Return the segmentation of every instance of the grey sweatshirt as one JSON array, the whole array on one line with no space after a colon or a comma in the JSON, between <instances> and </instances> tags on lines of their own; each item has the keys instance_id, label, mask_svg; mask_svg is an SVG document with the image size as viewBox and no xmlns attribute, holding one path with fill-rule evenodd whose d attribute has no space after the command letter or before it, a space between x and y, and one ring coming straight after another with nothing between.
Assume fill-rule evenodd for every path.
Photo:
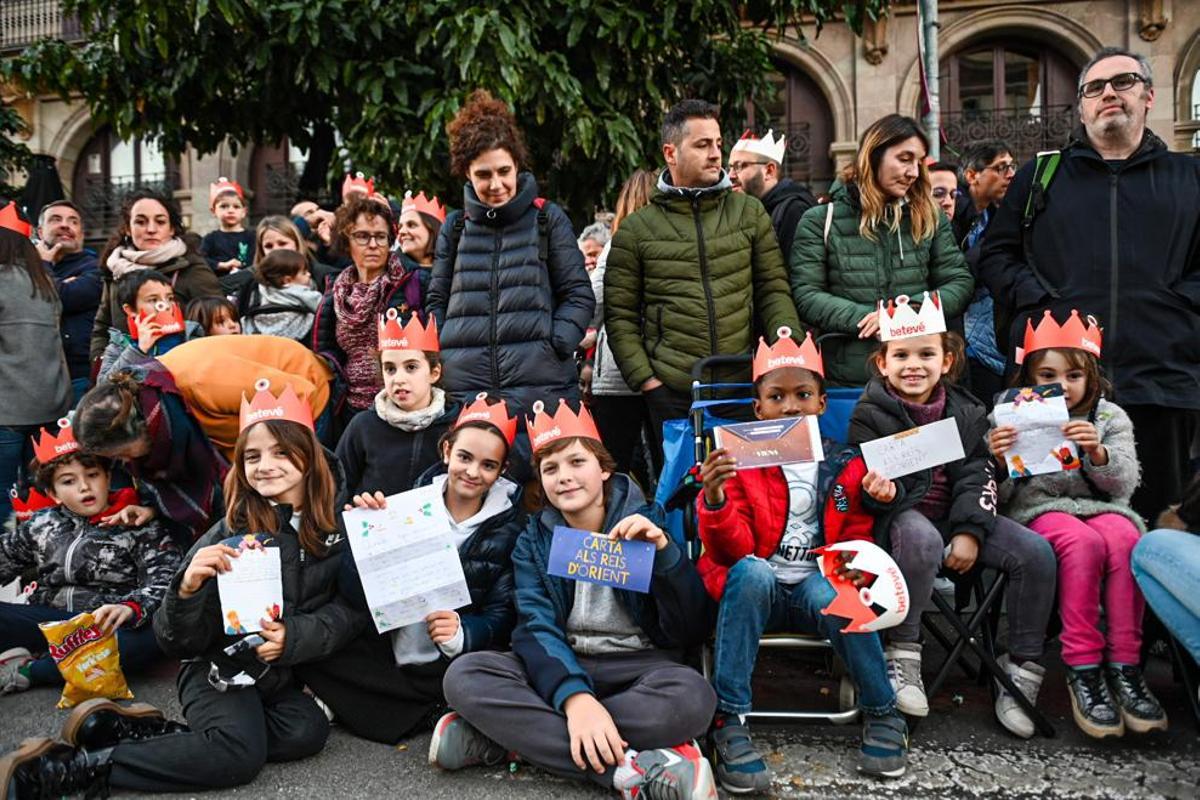
<instances>
[{"instance_id":1,"label":"grey sweatshirt","mask_svg":"<svg viewBox=\"0 0 1200 800\"><path fill-rule=\"evenodd\" d=\"M11 426L36 425L55 421L66 414L70 407L72 397L70 379L60 333L61 304L57 297L46 299L34 295L32 282L25 269L11 265L0 265L0 425Z\"/></svg>"}]
</instances>

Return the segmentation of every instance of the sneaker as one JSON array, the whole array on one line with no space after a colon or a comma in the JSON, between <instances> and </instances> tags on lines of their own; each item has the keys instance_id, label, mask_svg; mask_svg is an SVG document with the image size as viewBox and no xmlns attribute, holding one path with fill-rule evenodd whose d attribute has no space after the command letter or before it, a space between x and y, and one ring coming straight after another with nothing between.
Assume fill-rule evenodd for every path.
<instances>
[{"instance_id":1,"label":"sneaker","mask_svg":"<svg viewBox=\"0 0 1200 800\"><path fill-rule=\"evenodd\" d=\"M896 695L898 709L905 714L916 717L926 717L930 711L924 688L921 673L921 664L922 644L914 642L896 642L890 644L885 651L888 678Z\"/></svg>"},{"instance_id":2,"label":"sneaker","mask_svg":"<svg viewBox=\"0 0 1200 800\"><path fill-rule=\"evenodd\" d=\"M618 766L613 775L614 788L621 792L624 800L717 800L718 796L711 766L693 742L673 747L636 752L627 750L624 764Z\"/></svg>"},{"instance_id":3,"label":"sneaker","mask_svg":"<svg viewBox=\"0 0 1200 800\"><path fill-rule=\"evenodd\" d=\"M431 740L428 759L430 764L449 771L477 765L496 766L509 758L508 751L481 733L454 711L441 716L434 728Z\"/></svg>"},{"instance_id":4,"label":"sneaker","mask_svg":"<svg viewBox=\"0 0 1200 800\"><path fill-rule=\"evenodd\" d=\"M1074 719L1078 727L1086 734L1094 738L1119 737L1124 734L1124 727L1121 716L1099 666L1077 668L1067 666L1067 679Z\"/></svg>"},{"instance_id":5,"label":"sneaker","mask_svg":"<svg viewBox=\"0 0 1200 800\"><path fill-rule=\"evenodd\" d=\"M23 691L30 689L30 679L20 671L34 660L29 650L18 647L0 653L0 695Z\"/></svg>"},{"instance_id":6,"label":"sneaker","mask_svg":"<svg viewBox=\"0 0 1200 800\"><path fill-rule=\"evenodd\" d=\"M716 717L709 737L716 764L716 776L722 788L733 794L743 794L763 792L769 788L773 774L762 757L753 746L749 730L738 715L719 713Z\"/></svg>"},{"instance_id":7,"label":"sneaker","mask_svg":"<svg viewBox=\"0 0 1200 800\"><path fill-rule=\"evenodd\" d=\"M74 708L64 723L59 736L67 744L91 750L113 747L122 742L148 739L188 731L188 727L181 723L167 720L159 709L146 703L134 703L122 705L107 699L97 698L85 701Z\"/></svg>"},{"instance_id":8,"label":"sneaker","mask_svg":"<svg viewBox=\"0 0 1200 800\"><path fill-rule=\"evenodd\" d=\"M997 680L996 684L998 693L995 703L995 712L999 721L1008 731L1021 738L1031 738L1036 730L1034 722L1014 698ZM1029 700L1030 704L1035 704L1046 669L1032 662L1026 662L1019 666L1013 664L1006 653L997 660L1018 690Z\"/></svg>"},{"instance_id":9,"label":"sneaker","mask_svg":"<svg viewBox=\"0 0 1200 800\"><path fill-rule=\"evenodd\" d=\"M0 777L6 797L22 800L55 800L69 794L83 794L87 797L108 797L109 750L91 752L46 738L27 739L17 748L0 759Z\"/></svg>"},{"instance_id":10,"label":"sneaker","mask_svg":"<svg viewBox=\"0 0 1200 800\"><path fill-rule=\"evenodd\" d=\"M901 776L905 773L908 748L908 731L906 721L900 713L894 713L882 716L864 714L862 737L858 770L871 776L892 778Z\"/></svg>"},{"instance_id":11,"label":"sneaker","mask_svg":"<svg viewBox=\"0 0 1200 800\"><path fill-rule=\"evenodd\" d=\"M1120 715L1127 729L1136 733L1145 733L1155 730L1166 730L1168 726L1167 714L1146 684L1141 670L1137 665L1119 664L1106 664L1103 671L1108 685L1119 707Z\"/></svg>"}]
</instances>

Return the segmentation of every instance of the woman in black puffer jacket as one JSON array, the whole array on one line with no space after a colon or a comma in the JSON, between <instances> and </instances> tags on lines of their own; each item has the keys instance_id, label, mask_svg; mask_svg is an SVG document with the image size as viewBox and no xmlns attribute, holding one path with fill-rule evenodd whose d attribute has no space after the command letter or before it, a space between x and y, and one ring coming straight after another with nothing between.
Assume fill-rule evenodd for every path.
<instances>
[{"instance_id":1,"label":"woman in black puffer jacket","mask_svg":"<svg viewBox=\"0 0 1200 800\"><path fill-rule=\"evenodd\" d=\"M505 398L522 420L535 400L549 401L558 397L578 398L577 373L573 357L592 315L595 301L569 219L557 206L539 199L537 183L530 173L520 171L528 161L523 140L508 107L482 90L475 93L450 126L452 170L468 179L464 191L464 211L449 216L439 234L426 309L438 322L446 388L457 400L470 399L482 390Z\"/></svg>"}]
</instances>

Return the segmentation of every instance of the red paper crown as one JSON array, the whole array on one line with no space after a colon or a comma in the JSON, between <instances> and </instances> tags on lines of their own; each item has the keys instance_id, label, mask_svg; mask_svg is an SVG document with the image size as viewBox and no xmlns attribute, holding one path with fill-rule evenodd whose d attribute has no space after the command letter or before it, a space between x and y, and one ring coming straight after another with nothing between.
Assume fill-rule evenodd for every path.
<instances>
[{"instance_id":1,"label":"red paper crown","mask_svg":"<svg viewBox=\"0 0 1200 800\"><path fill-rule=\"evenodd\" d=\"M515 417L509 417L506 404L503 400L493 405L486 404L487 392L480 392L473 403L463 409L453 426L457 428L467 422L486 422L496 427L511 448L517 431L517 421Z\"/></svg>"},{"instance_id":2,"label":"red paper crown","mask_svg":"<svg viewBox=\"0 0 1200 800\"><path fill-rule=\"evenodd\" d=\"M161 301L156 306L156 313L148 320L159 324L163 336L184 332L185 328L185 323L182 311L177 303ZM139 337L137 314L127 315L127 324L131 338L136 341Z\"/></svg>"},{"instance_id":3,"label":"red paper crown","mask_svg":"<svg viewBox=\"0 0 1200 800\"><path fill-rule=\"evenodd\" d=\"M270 420L286 420L300 424L312 430L314 426L311 406L297 396L289 382L277 398L270 390L270 381L266 378L260 378L255 384L256 393L249 403L243 391L239 417L239 432L258 422Z\"/></svg>"},{"instance_id":4,"label":"red paper crown","mask_svg":"<svg viewBox=\"0 0 1200 800\"><path fill-rule=\"evenodd\" d=\"M355 191L359 191L364 192L368 198L375 193L373 178L367 179L362 172L358 172L353 175L347 173L342 186L342 197L344 202L347 198L348 194Z\"/></svg>"},{"instance_id":5,"label":"red paper crown","mask_svg":"<svg viewBox=\"0 0 1200 800\"><path fill-rule=\"evenodd\" d=\"M760 338L758 347L752 365L752 380L756 381L767 372L786 367L798 367L810 370L824 377L823 360L819 349L813 340L811 332L806 333L803 344L797 345L791 337L792 332L790 328L783 326L777 330L778 339L774 345L768 346L764 338Z\"/></svg>"},{"instance_id":6,"label":"red paper crown","mask_svg":"<svg viewBox=\"0 0 1200 800\"><path fill-rule=\"evenodd\" d=\"M30 223L20 217L16 202L11 202L0 211L0 228L6 228L27 237L31 236L32 228Z\"/></svg>"},{"instance_id":7,"label":"red paper crown","mask_svg":"<svg viewBox=\"0 0 1200 800\"><path fill-rule=\"evenodd\" d=\"M58 420L59 434L45 429L34 443L34 451L35 457L39 463L44 465L55 459L80 451L81 447L74 435L70 420L64 417Z\"/></svg>"},{"instance_id":8,"label":"red paper crown","mask_svg":"<svg viewBox=\"0 0 1200 800\"><path fill-rule=\"evenodd\" d=\"M232 181L224 177L219 177L217 181L210 184L210 210L214 205L219 195L230 192L235 193L244 203L245 197L242 187L236 181Z\"/></svg>"},{"instance_id":9,"label":"red paper crown","mask_svg":"<svg viewBox=\"0 0 1200 800\"><path fill-rule=\"evenodd\" d=\"M587 438L602 442L599 432L590 413L586 407L581 405L578 415L567 405L565 399L560 398L558 409L552 417L545 412L543 401L536 401L533 406L534 416L526 421L533 454L557 440L578 437Z\"/></svg>"},{"instance_id":10,"label":"red paper crown","mask_svg":"<svg viewBox=\"0 0 1200 800\"><path fill-rule=\"evenodd\" d=\"M1102 338L1102 330L1095 318L1089 315L1085 324L1078 311L1073 308L1067 322L1060 326L1052 316L1051 311L1047 309L1040 324L1035 328L1031 319L1027 321L1023 347L1016 349L1015 363L1021 364L1029 353L1040 350L1055 348L1071 348L1084 350L1099 358L1101 354Z\"/></svg>"},{"instance_id":11,"label":"red paper crown","mask_svg":"<svg viewBox=\"0 0 1200 800\"><path fill-rule=\"evenodd\" d=\"M407 324L401 327L398 320L398 310L390 307L385 315L380 316L378 322L378 342L377 349L381 352L387 350L418 350L435 353L440 351L436 321L432 316L427 327L422 324L416 313L412 314Z\"/></svg>"},{"instance_id":12,"label":"red paper crown","mask_svg":"<svg viewBox=\"0 0 1200 800\"><path fill-rule=\"evenodd\" d=\"M31 487L25 500L21 499L15 487L10 490L10 503L16 518L17 522L25 522L37 512L48 508L52 508L58 505L57 501L50 497L41 493L35 488Z\"/></svg>"},{"instance_id":13,"label":"red paper crown","mask_svg":"<svg viewBox=\"0 0 1200 800\"><path fill-rule=\"evenodd\" d=\"M400 212L412 209L437 219L441 223L445 223L446 213L445 208L436 197L427 198L423 190L414 197L409 190L405 195Z\"/></svg>"}]
</instances>

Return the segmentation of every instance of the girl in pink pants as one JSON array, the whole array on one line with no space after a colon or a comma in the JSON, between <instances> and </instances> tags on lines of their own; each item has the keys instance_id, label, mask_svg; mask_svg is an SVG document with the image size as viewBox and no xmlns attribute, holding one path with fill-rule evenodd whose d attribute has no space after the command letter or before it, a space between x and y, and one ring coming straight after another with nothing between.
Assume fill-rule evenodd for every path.
<instances>
[{"instance_id":1,"label":"girl in pink pants","mask_svg":"<svg viewBox=\"0 0 1200 800\"><path fill-rule=\"evenodd\" d=\"M1107 386L1099 367L1101 332L1092 316L1085 325L1075 310L1061 327L1047 311L1037 327L1027 323L1023 351L1017 351L1021 368L1013 386L1061 384L1071 418L1062 425L1062 437L1076 444L1078 459L1061 452L1064 470L1006 480L999 490L1004 514L1048 539L1057 557L1062 656L1066 665L1074 718L1085 734L1098 738L1167 728L1167 716L1145 683L1139 664L1145 602L1131 571L1131 553L1145 527L1128 502L1141 478L1132 425L1125 411L1102 397ZM1017 429L1008 425L993 428L988 436L992 454L1000 460L1018 441ZM1006 464L1001 464L1000 475L1014 475Z\"/></svg>"}]
</instances>

